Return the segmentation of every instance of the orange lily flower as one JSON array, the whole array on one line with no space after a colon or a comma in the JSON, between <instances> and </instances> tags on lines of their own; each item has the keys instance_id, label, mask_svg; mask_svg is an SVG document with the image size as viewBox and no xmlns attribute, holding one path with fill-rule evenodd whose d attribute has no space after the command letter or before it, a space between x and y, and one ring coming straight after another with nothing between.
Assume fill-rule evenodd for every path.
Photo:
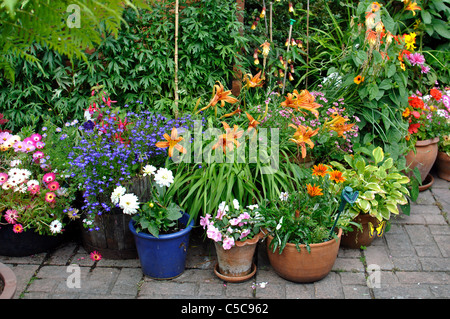
<instances>
[{"instance_id":1,"label":"orange lily flower","mask_svg":"<svg viewBox=\"0 0 450 319\"><path fill-rule=\"evenodd\" d=\"M251 115L246 112L246 115L249 121L249 123L248 132L249 132L253 129L255 129L256 132L256 126L260 124L260 122L256 121Z\"/></svg>"},{"instance_id":2,"label":"orange lily flower","mask_svg":"<svg viewBox=\"0 0 450 319\"><path fill-rule=\"evenodd\" d=\"M225 134L220 135L217 142L212 148L213 150L221 146L223 151L226 155L227 147L230 151L234 149L234 145L236 145L236 148L240 146L240 143L236 140L244 135L244 131L238 131L238 126L236 125L235 124L232 130L229 125L225 122L222 122L224 128L226 132Z\"/></svg>"},{"instance_id":3,"label":"orange lily flower","mask_svg":"<svg viewBox=\"0 0 450 319\"><path fill-rule=\"evenodd\" d=\"M306 144L308 144L312 150L313 147L314 149L314 144L311 140L311 137L316 136L314 135L318 134L319 128L315 129L317 130L313 130L309 127L306 127L302 125L296 126L292 124L288 126L295 128L296 132L294 133L293 138L289 139L291 141L297 144L298 147L301 147L302 153L302 158L306 158Z\"/></svg>"},{"instance_id":4,"label":"orange lily flower","mask_svg":"<svg viewBox=\"0 0 450 319\"><path fill-rule=\"evenodd\" d=\"M334 115L331 121L324 123L324 126L328 128L330 130L332 130L338 133L338 136L343 136L343 134L349 131L353 131L352 128L355 124L346 124L345 122L349 121L349 119L347 119L339 115L335 116Z\"/></svg>"},{"instance_id":5,"label":"orange lily flower","mask_svg":"<svg viewBox=\"0 0 450 319\"><path fill-rule=\"evenodd\" d=\"M218 81L216 82L219 84L214 85L213 90L213 96L208 105L197 112L199 112L203 111L207 109L212 106L213 107L215 107L218 102L221 102L221 107L225 107L225 102L232 104L236 103L239 100L229 95L231 94L231 90L229 90L225 91L224 86ZM216 108L216 113L217 111L217 106Z\"/></svg>"},{"instance_id":6,"label":"orange lily flower","mask_svg":"<svg viewBox=\"0 0 450 319\"><path fill-rule=\"evenodd\" d=\"M303 90L299 94L297 90L294 90L292 94L288 93L285 101L281 103L281 106L285 106L293 108L299 111L299 109L304 109L312 112L317 119L319 117L319 113L316 108L322 107L317 103L315 103L315 98L307 90Z\"/></svg>"},{"instance_id":7,"label":"orange lily flower","mask_svg":"<svg viewBox=\"0 0 450 319\"><path fill-rule=\"evenodd\" d=\"M415 10L421 10L421 9L417 4L416 2L409 2L406 8L404 9L410 11L414 14L412 15L415 16L416 14Z\"/></svg>"},{"instance_id":8,"label":"orange lily flower","mask_svg":"<svg viewBox=\"0 0 450 319\"><path fill-rule=\"evenodd\" d=\"M221 116L221 118L226 117L230 117L236 114L239 114L239 118L241 113L242 113L242 108L241 110L239 106L238 106L235 111L234 111L230 113L224 114L226 115Z\"/></svg>"},{"instance_id":9,"label":"orange lily flower","mask_svg":"<svg viewBox=\"0 0 450 319\"><path fill-rule=\"evenodd\" d=\"M263 81L261 78L261 72L263 71L259 71L255 76L253 76L250 74L246 74L244 78L244 81L246 81L246 86L250 88L259 87L260 87L263 85Z\"/></svg>"},{"instance_id":10,"label":"orange lily flower","mask_svg":"<svg viewBox=\"0 0 450 319\"><path fill-rule=\"evenodd\" d=\"M183 137L178 137L177 129L173 126L170 137L166 132L163 136L166 140L167 141L161 141L156 143L155 146L161 148L169 148L168 155L170 157L172 157L174 148L181 152L182 153L186 154L187 150L182 146L178 144L179 142L183 140Z\"/></svg>"}]
</instances>

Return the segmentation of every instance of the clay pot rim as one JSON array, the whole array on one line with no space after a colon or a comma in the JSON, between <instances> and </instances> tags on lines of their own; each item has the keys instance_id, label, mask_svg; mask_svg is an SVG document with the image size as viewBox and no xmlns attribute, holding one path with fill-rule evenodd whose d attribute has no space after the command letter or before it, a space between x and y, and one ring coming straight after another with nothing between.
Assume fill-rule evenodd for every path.
<instances>
[{"instance_id":1,"label":"clay pot rim","mask_svg":"<svg viewBox=\"0 0 450 319\"><path fill-rule=\"evenodd\" d=\"M260 232L253 237L253 238L245 240L246 241L236 241L234 246L241 247L248 245L252 245L256 243L262 238L264 237L264 235L261 230Z\"/></svg>"},{"instance_id":2,"label":"clay pot rim","mask_svg":"<svg viewBox=\"0 0 450 319\"><path fill-rule=\"evenodd\" d=\"M333 238L329 240L321 243L309 244L310 248L312 249L315 248L313 247L318 248L326 246L333 245L336 240L336 239ZM341 238L343 232L342 228L339 228L338 234L338 238ZM289 243L286 243L286 247L296 247L296 244L287 242ZM270 242L275 238L269 234L268 235L269 242ZM299 244L300 248L306 248L306 245L304 244Z\"/></svg>"},{"instance_id":3,"label":"clay pot rim","mask_svg":"<svg viewBox=\"0 0 450 319\"><path fill-rule=\"evenodd\" d=\"M17 285L17 279L13 271L8 267L2 263L0 263L0 276L4 282L4 286L3 290L0 295L0 299L12 299L16 291Z\"/></svg>"},{"instance_id":4,"label":"clay pot rim","mask_svg":"<svg viewBox=\"0 0 450 319\"><path fill-rule=\"evenodd\" d=\"M251 267L251 271L249 274L242 276L227 276L220 273L218 269L218 264L217 262L214 268L214 273L221 279L228 282L234 283L238 283L246 281L253 277L256 273L257 269L257 266L253 262Z\"/></svg>"},{"instance_id":5,"label":"clay pot rim","mask_svg":"<svg viewBox=\"0 0 450 319\"><path fill-rule=\"evenodd\" d=\"M424 140L420 140L416 141L416 146L426 146L432 144L438 143L440 138L439 137L435 137L435 138Z\"/></svg>"}]
</instances>

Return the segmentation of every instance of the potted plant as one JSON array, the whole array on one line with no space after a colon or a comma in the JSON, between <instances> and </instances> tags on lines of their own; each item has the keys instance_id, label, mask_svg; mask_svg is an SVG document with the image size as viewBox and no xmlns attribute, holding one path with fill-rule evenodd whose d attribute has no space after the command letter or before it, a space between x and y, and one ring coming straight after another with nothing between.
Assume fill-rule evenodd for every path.
<instances>
[{"instance_id":1,"label":"potted plant","mask_svg":"<svg viewBox=\"0 0 450 319\"><path fill-rule=\"evenodd\" d=\"M68 157L71 177L82 194L82 204L80 208L82 213L82 231L81 236L83 245L87 251L99 251L104 258L117 259L137 258L137 253L134 238L129 230L128 225L131 217L110 201L110 195L119 184L138 197L140 202L146 202L149 198L151 184L148 177L141 174L143 166L148 163L158 166L165 162L167 150L156 147L155 143L162 138L166 131L175 127L187 127L192 124L189 116L173 120L162 115L148 111L135 112L127 112L119 107L114 107L107 93L97 87L93 92L93 99L85 114L85 121L80 127L81 137L78 145L73 146L72 151Z\"/></svg>"},{"instance_id":2,"label":"potted plant","mask_svg":"<svg viewBox=\"0 0 450 319\"><path fill-rule=\"evenodd\" d=\"M172 200L174 179L171 171L163 167L157 170L152 165L146 165L144 169L144 174L149 174L152 178L150 199L144 203L139 203L137 196L131 193L127 193L124 187L118 186L111 196L111 200L123 210L124 214L133 215L129 223L129 228L134 237L143 273L150 277L158 279L170 279L181 275L185 269L186 254L189 243L189 237L194 223L186 212L182 212L181 208Z\"/></svg>"},{"instance_id":3,"label":"potted plant","mask_svg":"<svg viewBox=\"0 0 450 319\"><path fill-rule=\"evenodd\" d=\"M409 202L410 190L406 187L410 180L408 177L404 175L394 163L393 159L385 156L381 147L377 147L372 152L370 158L359 154L352 156L349 155L345 156L345 161L349 168L338 162L331 162L330 164L342 171L345 179L344 185L349 186L355 191L359 191L359 196L354 205L350 207L345 211L345 215L356 223L352 227L351 231L344 234L341 240L341 245L345 247L354 248L359 248L362 246L370 246L376 234L381 237L391 217L390 216L399 214L399 205L404 213L409 214ZM414 201L417 197L418 191L411 192Z\"/></svg>"},{"instance_id":4,"label":"potted plant","mask_svg":"<svg viewBox=\"0 0 450 319\"><path fill-rule=\"evenodd\" d=\"M450 91L448 90L440 94L440 90L436 90L433 97L429 96L427 100L435 102L432 105L436 110L438 122L437 128L440 134L440 139L438 145L438 153L435 164L436 168L437 174L440 178L450 181L450 135Z\"/></svg>"},{"instance_id":5,"label":"potted plant","mask_svg":"<svg viewBox=\"0 0 450 319\"><path fill-rule=\"evenodd\" d=\"M208 214L200 217L200 224L206 231L206 236L214 241L218 262L215 267L214 271L217 276L225 281L234 282L241 282L250 279L256 272L256 266L253 262L253 258L258 241L264 237L260 230L261 216L258 211L258 204L250 205L245 208L241 206L238 200L234 199L232 203L222 202L219 206L214 216Z\"/></svg>"},{"instance_id":6,"label":"potted plant","mask_svg":"<svg viewBox=\"0 0 450 319\"><path fill-rule=\"evenodd\" d=\"M428 183L423 184L431 186L432 182L432 178L429 173L437 157L438 151L438 143L440 139L442 123L442 116L438 114L436 104L441 98L442 94L438 89L434 88L430 90L430 96L424 97L417 95L413 95L409 97L408 105L403 112L403 116L409 124L408 133L407 138L414 148L406 155L407 165L411 170L417 167L420 173L422 184L428 176Z\"/></svg>"},{"instance_id":7,"label":"potted plant","mask_svg":"<svg viewBox=\"0 0 450 319\"><path fill-rule=\"evenodd\" d=\"M439 150L436 162L437 174L439 177L445 180L450 181L450 135L447 135L443 136L439 143Z\"/></svg>"},{"instance_id":8,"label":"potted plant","mask_svg":"<svg viewBox=\"0 0 450 319\"><path fill-rule=\"evenodd\" d=\"M73 217L74 210L70 206L74 199L73 188L68 184L67 177L59 168L51 141L47 136L46 128L44 127L43 134L32 132L28 128L24 128L17 134L5 132L0 133L0 244L0 255L15 256L25 256L42 252L52 249L62 243L67 224ZM55 133L58 139L65 137L60 127Z\"/></svg>"},{"instance_id":9,"label":"potted plant","mask_svg":"<svg viewBox=\"0 0 450 319\"><path fill-rule=\"evenodd\" d=\"M339 197L344 179L341 172L337 170L330 170L328 166L321 164L307 170L300 170L299 180L301 187L294 193L282 192L278 198L268 198L265 204L261 207L260 212L263 217L263 227L266 231L267 237L267 252L270 263L277 274L288 280L296 282L314 282L322 279L330 272L337 257L342 231L348 227L349 221L344 218L337 218L339 205Z\"/></svg>"},{"instance_id":10,"label":"potted plant","mask_svg":"<svg viewBox=\"0 0 450 319\"><path fill-rule=\"evenodd\" d=\"M17 288L17 279L15 273L8 267L2 263L0 263L0 299L11 299L13 298Z\"/></svg>"}]
</instances>

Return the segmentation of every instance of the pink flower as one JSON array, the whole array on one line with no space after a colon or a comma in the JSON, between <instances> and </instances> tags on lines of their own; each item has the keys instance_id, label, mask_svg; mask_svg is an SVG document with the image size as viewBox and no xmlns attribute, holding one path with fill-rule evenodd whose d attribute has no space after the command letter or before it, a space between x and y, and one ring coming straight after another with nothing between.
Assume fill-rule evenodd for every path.
<instances>
[{"instance_id":1,"label":"pink flower","mask_svg":"<svg viewBox=\"0 0 450 319\"><path fill-rule=\"evenodd\" d=\"M426 66L427 65L422 65L421 68L421 72L422 74L426 74L430 71L430 67Z\"/></svg>"},{"instance_id":2,"label":"pink flower","mask_svg":"<svg viewBox=\"0 0 450 319\"><path fill-rule=\"evenodd\" d=\"M239 238L239 239L243 239L245 237L250 234L251 230L250 232L250 229L247 229L243 231L242 232Z\"/></svg>"},{"instance_id":3,"label":"pink flower","mask_svg":"<svg viewBox=\"0 0 450 319\"><path fill-rule=\"evenodd\" d=\"M206 214L205 217L201 216L200 219L200 225L203 226L203 229L206 229L204 228L210 225L210 221L209 220L211 216L210 214Z\"/></svg>"},{"instance_id":4,"label":"pink flower","mask_svg":"<svg viewBox=\"0 0 450 319\"><path fill-rule=\"evenodd\" d=\"M218 219L222 220L223 217L226 213L226 211L222 209L219 208L216 215L216 219Z\"/></svg>"},{"instance_id":5,"label":"pink flower","mask_svg":"<svg viewBox=\"0 0 450 319\"><path fill-rule=\"evenodd\" d=\"M218 229L212 225L209 225L207 231L207 237L215 241L216 242L218 242L222 240L222 235Z\"/></svg>"},{"instance_id":6,"label":"pink flower","mask_svg":"<svg viewBox=\"0 0 450 319\"><path fill-rule=\"evenodd\" d=\"M235 244L234 238L232 237L226 237L223 241L223 248L224 250L228 250L232 248Z\"/></svg>"},{"instance_id":7,"label":"pink flower","mask_svg":"<svg viewBox=\"0 0 450 319\"><path fill-rule=\"evenodd\" d=\"M40 186L38 185L29 185L28 189L27 190L33 195L40 193Z\"/></svg>"},{"instance_id":8,"label":"pink flower","mask_svg":"<svg viewBox=\"0 0 450 319\"><path fill-rule=\"evenodd\" d=\"M49 183L48 184L47 186L49 190L55 191L59 189L60 187L59 183L57 181L53 181Z\"/></svg>"},{"instance_id":9,"label":"pink flower","mask_svg":"<svg viewBox=\"0 0 450 319\"><path fill-rule=\"evenodd\" d=\"M8 175L7 173L0 173L0 184L2 184L7 181L9 176Z\"/></svg>"},{"instance_id":10,"label":"pink flower","mask_svg":"<svg viewBox=\"0 0 450 319\"><path fill-rule=\"evenodd\" d=\"M45 194L45 201L49 202L47 203L51 203L55 202L56 197L55 193L51 192L49 192Z\"/></svg>"},{"instance_id":11,"label":"pink flower","mask_svg":"<svg viewBox=\"0 0 450 319\"><path fill-rule=\"evenodd\" d=\"M419 53L414 53L409 55L408 54L407 58L410 62L412 66L418 65L422 65L425 63L425 59L423 55Z\"/></svg>"},{"instance_id":12,"label":"pink flower","mask_svg":"<svg viewBox=\"0 0 450 319\"><path fill-rule=\"evenodd\" d=\"M49 183L55 180L55 174L51 172L50 173L46 173L43 177L43 180L45 183Z\"/></svg>"},{"instance_id":13,"label":"pink flower","mask_svg":"<svg viewBox=\"0 0 450 319\"><path fill-rule=\"evenodd\" d=\"M35 141L30 137L28 137L24 139L23 142L23 143L27 145L31 145L35 146Z\"/></svg>"},{"instance_id":14,"label":"pink flower","mask_svg":"<svg viewBox=\"0 0 450 319\"><path fill-rule=\"evenodd\" d=\"M22 233L23 231L23 226L20 224L15 224L13 228L14 233Z\"/></svg>"},{"instance_id":15,"label":"pink flower","mask_svg":"<svg viewBox=\"0 0 450 319\"><path fill-rule=\"evenodd\" d=\"M23 152L25 148L25 146L23 142L21 141L16 142L13 146L15 151L15 152L19 152L19 151Z\"/></svg>"},{"instance_id":16,"label":"pink flower","mask_svg":"<svg viewBox=\"0 0 450 319\"><path fill-rule=\"evenodd\" d=\"M45 145L46 144L40 141L38 142L36 142L36 148L39 149L43 149Z\"/></svg>"},{"instance_id":17,"label":"pink flower","mask_svg":"<svg viewBox=\"0 0 450 319\"><path fill-rule=\"evenodd\" d=\"M16 224L16 223L18 216L18 212L15 210L7 210L5 214L5 220L10 224Z\"/></svg>"},{"instance_id":18,"label":"pink flower","mask_svg":"<svg viewBox=\"0 0 450 319\"><path fill-rule=\"evenodd\" d=\"M44 153L41 151L36 151L33 155L33 159L40 159L44 157Z\"/></svg>"},{"instance_id":19,"label":"pink flower","mask_svg":"<svg viewBox=\"0 0 450 319\"><path fill-rule=\"evenodd\" d=\"M240 218L234 218L230 220L230 224L233 226L234 226L238 225L241 221Z\"/></svg>"},{"instance_id":20,"label":"pink flower","mask_svg":"<svg viewBox=\"0 0 450 319\"><path fill-rule=\"evenodd\" d=\"M34 142L38 142L41 141L42 137L43 136L37 133L35 133L30 136L30 137Z\"/></svg>"}]
</instances>

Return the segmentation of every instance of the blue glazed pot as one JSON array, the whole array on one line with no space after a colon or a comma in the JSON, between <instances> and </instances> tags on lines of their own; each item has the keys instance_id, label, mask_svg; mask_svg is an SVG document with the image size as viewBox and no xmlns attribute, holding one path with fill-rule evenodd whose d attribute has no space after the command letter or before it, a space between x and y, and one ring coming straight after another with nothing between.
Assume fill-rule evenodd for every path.
<instances>
[{"instance_id":1,"label":"blue glazed pot","mask_svg":"<svg viewBox=\"0 0 450 319\"><path fill-rule=\"evenodd\" d=\"M129 228L134 236L137 250L144 275L157 279L169 279L174 278L182 274L185 269L186 254L188 247L190 233L194 224L193 220L186 228L178 232L170 234L162 234L157 238L147 233L141 232L137 233L134 226L135 223L132 219L129 224ZM189 219L189 215L184 212L179 221L186 225Z\"/></svg>"}]
</instances>

